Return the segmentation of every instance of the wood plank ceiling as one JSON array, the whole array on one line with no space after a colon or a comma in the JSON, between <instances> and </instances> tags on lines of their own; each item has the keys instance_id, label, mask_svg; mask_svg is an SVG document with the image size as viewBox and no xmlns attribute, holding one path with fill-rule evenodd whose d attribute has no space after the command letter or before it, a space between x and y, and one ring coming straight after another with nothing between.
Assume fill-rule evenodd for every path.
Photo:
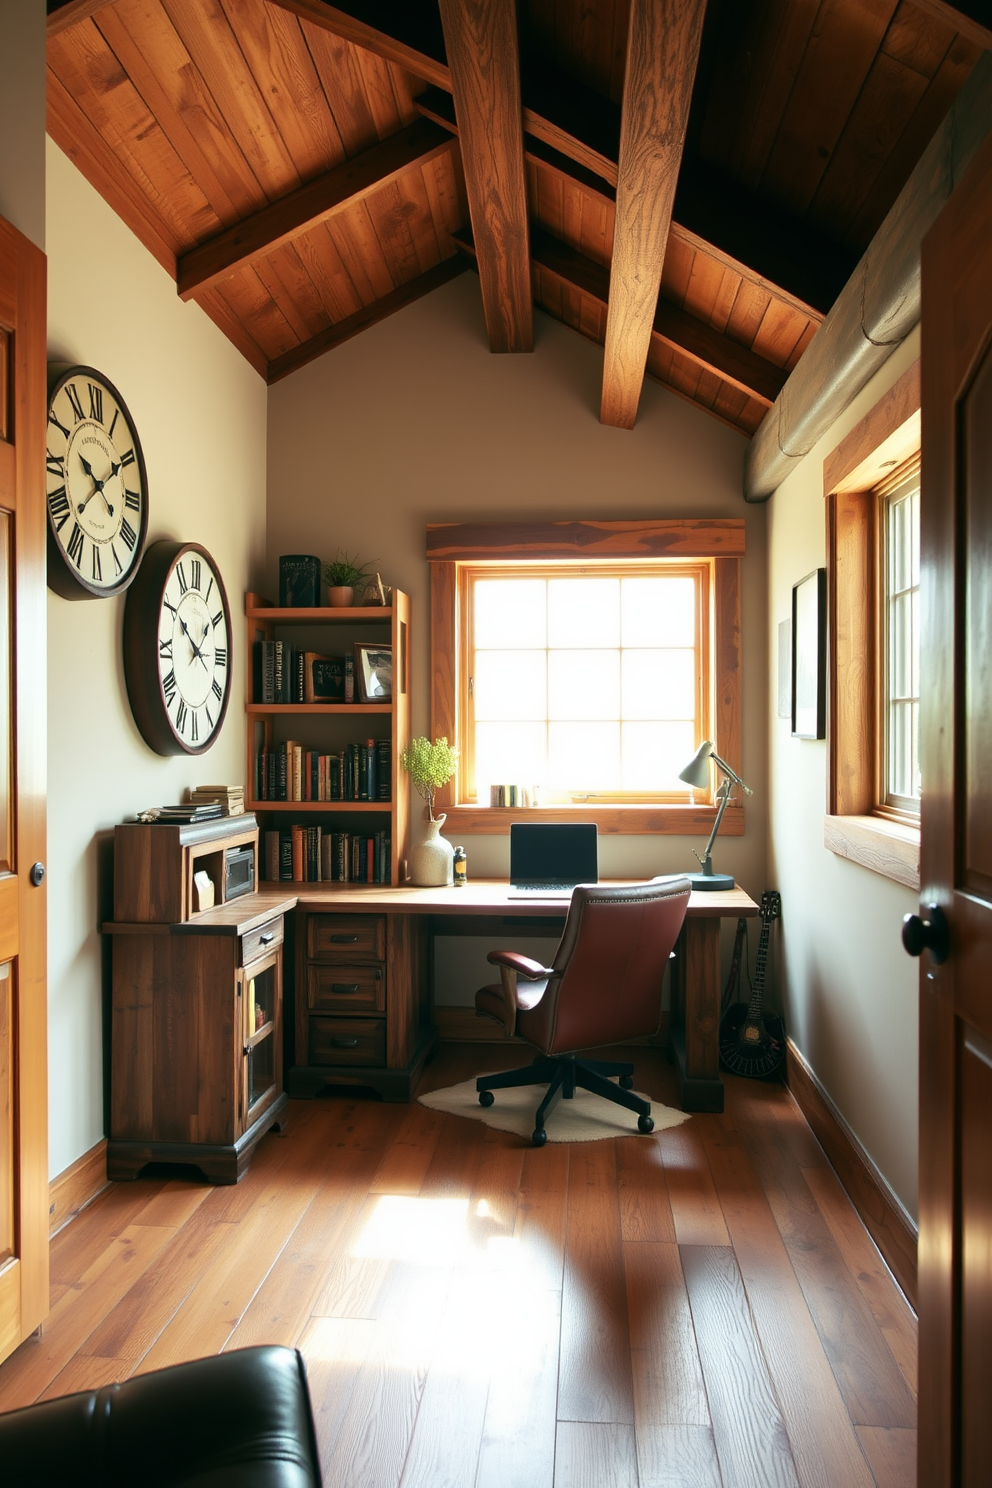
<instances>
[{"instance_id":1,"label":"wood plank ceiling","mask_svg":"<svg viewBox=\"0 0 992 1488\"><path fill-rule=\"evenodd\" d=\"M472 265L477 266L491 349L526 352L533 344L532 304L606 348L601 417L630 427L645 371L725 422L752 434L806 347L991 36L976 5L931 0L404 0L48 0L48 129L55 140L161 263L269 382L276 381Z\"/></svg>"}]
</instances>

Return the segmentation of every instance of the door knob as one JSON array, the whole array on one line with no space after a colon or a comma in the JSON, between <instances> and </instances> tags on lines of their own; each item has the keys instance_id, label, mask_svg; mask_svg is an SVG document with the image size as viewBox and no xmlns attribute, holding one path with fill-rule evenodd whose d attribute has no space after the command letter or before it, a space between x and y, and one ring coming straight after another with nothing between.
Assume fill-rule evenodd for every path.
<instances>
[{"instance_id":1,"label":"door knob","mask_svg":"<svg viewBox=\"0 0 992 1488\"><path fill-rule=\"evenodd\" d=\"M31 884L36 887L39 887L43 881L45 876L45 865L39 861L34 863L31 868L29 875Z\"/></svg>"},{"instance_id":2,"label":"door knob","mask_svg":"<svg viewBox=\"0 0 992 1488\"><path fill-rule=\"evenodd\" d=\"M946 959L949 949L949 929L946 918L938 904L929 904L927 908L928 919L916 914L908 914L903 918L902 935L903 945L908 954L915 957L920 956L924 950L928 950L934 963L939 964Z\"/></svg>"}]
</instances>

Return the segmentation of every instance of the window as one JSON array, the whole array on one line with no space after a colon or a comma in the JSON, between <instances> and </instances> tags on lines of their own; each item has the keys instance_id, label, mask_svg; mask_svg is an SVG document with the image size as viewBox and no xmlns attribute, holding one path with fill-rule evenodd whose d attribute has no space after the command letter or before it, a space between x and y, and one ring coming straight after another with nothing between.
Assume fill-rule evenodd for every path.
<instances>
[{"instance_id":1,"label":"window","mask_svg":"<svg viewBox=\"0 0 992 1488\"><path fill-rule=\"evenodd\" d=\"M462 754L444 805L461 832L503 832L522 807L564 820L579 815L615 832L704 832L713 821L713 798L692 792L677 776L703 738L713 738L717 752L732 763L740 755L739 574L743 520L719 522L557 523L511 528L431 527L427 538L432 571L432 734L455 740ZM743 807L729 807L722 830L743 831ZM516 798L497 788L518 786Z\"/></svg>"},{"instance_id":2,"label":"window","mask_svg":"<svg viewBox=\"0 0 992 1488\"><path fill-rule=\"evenodd\" d=\"M826 498L829 650L828 787L825 845L837 853L911 887L919 887L919 774L917 738L919 707L919 366L916 362L824 461L824 492Z\"/></svg>"},{"instance_id":3,"label":"window","mask_svg":"<svg viewBox=\"0 0 992 1488\"><path fill-rule=\"evenodd\" d=\"M876 489L881 557L879 622L885 673L880 690L878 802L881 808L910 817L918 817L920 801L919 730L920 617L919 612L920 554L920 481L918 456L913 457Z\"/></svg>"}]
</instances>

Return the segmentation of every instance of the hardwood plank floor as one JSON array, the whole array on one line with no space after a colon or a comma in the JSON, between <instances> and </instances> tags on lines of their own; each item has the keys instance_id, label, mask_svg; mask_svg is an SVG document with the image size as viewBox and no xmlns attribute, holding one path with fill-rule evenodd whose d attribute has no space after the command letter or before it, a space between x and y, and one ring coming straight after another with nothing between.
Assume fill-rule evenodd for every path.
<instances>
[{"instance_id":1,"label":"hardwood plank floor","mask_svg":"<svg viewBox=\"0 0 992 1488\"><path fill-rule=\"evenodd\" d=\"M0 1366L0 1410L216 1351L270 1341L299 1346L306 1357L325 1479L336 1488L808 1488L908 1488L915 1464L916 1322L786 1089L727 1077L727 1111L697 1116L666 1133L539 1149L484 1125L413 1106L389 1106L345 1092L293 1104L288 1129L264 1139L240 1185L217 1189L169 1171L111 1187L52 1241L52 1311L41 1332ZM525 1049L443 1045L423 1083L433 1089L529 1056ZM632 1049L637 1088L672 1103L674 1079L659 1050Z\"/></svg>"}]
</instances>

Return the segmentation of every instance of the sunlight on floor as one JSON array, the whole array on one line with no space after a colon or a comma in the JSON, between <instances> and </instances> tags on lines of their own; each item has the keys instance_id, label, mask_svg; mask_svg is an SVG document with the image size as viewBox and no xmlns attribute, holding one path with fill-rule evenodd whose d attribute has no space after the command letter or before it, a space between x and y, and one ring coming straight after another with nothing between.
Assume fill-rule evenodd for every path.
<instances>
[{"instance_id":1,"label":"sunlight on floor","mask_svg":"<svg viewBox=\"0 0 992 1488\"><path fill-rule=\"evenodd\" d=\"M380 1199L371 1218L351 1249L352 1256L363 1259L389 1260L427 1266L447 1266L455 1262L471 1262L486 1269L504 1269L515 1264L519 1247L511 1234L499 1233L499 1226L485 1198L474 1204L462 1199L435 1199L384 1194Z\"/></svg>"}]
</instances>

